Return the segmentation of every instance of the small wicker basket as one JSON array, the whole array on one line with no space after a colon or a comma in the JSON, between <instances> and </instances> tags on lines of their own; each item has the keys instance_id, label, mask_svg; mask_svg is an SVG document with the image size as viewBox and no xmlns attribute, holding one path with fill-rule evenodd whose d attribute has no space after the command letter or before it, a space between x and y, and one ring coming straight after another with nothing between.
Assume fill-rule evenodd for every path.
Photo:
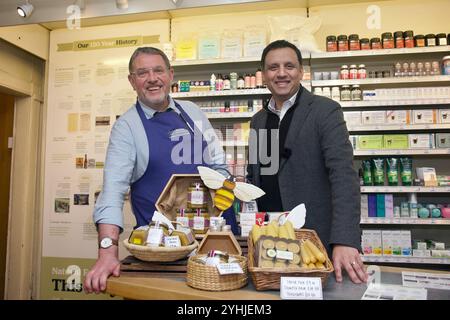
<instances>
[{"instance_id":1,"label":"small wicker basket","mask_svg":"<svg viewBox=\"0 0 450 320\"><path fill-rule=\"evenodd\" d=\"M220 275L216 267L203 264L199 258L206 255L196 255L189 258L187 266L187 284L192 287L198 289L210 291L223 291L239 289L247 284L247 258L242 256L234 255L229 256L236 258L244 273L240 274Z\"/></svg>"},{"instance_id":2,"label":"small wicker basket","mask_svg":"<svg viewBox=\"0 0 450 320\"><path fill-rule=\"evenodd\" d=\"M123 242L126 249L134 256L139 259L144 261L157 262L169 262L179 260L184 258L188 256L192 251L198 247L198 242L196 241L192 244L187 246L177 247L153 247L131 244L130 244L126 238Z\"/></svg>"},{"instance_id":3,"label":"small wicker basket","mask_svg":"<svg viewBox=\"0 0 450 320\"><path fill-rule=\"evenodd\" d=\"M334 270L332 263L327 254L325 264L324 262L325 269L318 270L305 268L298 270L293 270L278 268L267 268L255 267L254 255L255 251L254 245L251 237L248 237L248 254L249 272L256 290L280 290L280 277L317 277L321 278L323 287L325 286L329 276ZM302 229L295 231L296 238L300 240L304 240L308 239L314 243L322 252L326 252L326 251L317 234L314 230Z\"/></svg>"}]
</instances>

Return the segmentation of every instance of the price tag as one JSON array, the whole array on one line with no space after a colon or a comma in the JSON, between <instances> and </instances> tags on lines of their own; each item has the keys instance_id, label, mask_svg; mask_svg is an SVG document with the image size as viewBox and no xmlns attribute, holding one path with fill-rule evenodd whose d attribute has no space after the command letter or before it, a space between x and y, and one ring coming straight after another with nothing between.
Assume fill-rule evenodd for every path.
<instances>
[{"instance_id":1,"label":"price tag","mask_svg":"<svg viewBox=\"0 0 450 320\"><path fill-rule=\"evenodd\" d=\"M220 275L237 274L242 274L244 273L241 267L238 263L221 263L223 264L219 264L216 266L218 271Z\"/></svg>"},{"instance_id":2,"label":"price tag","mask_svg":"<svg viewBox=\"0 0 450 320\"><path fill-rule=\"evenodd\" d=\"M196 230L201 230L205 228L205 219L204 217L194 216L193 223L193 228Z\"/></svg>"},{"instance_id":3,"label":"price tag","mask_svg":"<svg viewBox=\"0 0 450 320\"><path fill-rule=\"evenodd\" d=\"M322 286L321 279L317 277L281 277L280 290L280 296L282 299L303 300L323 300Z\"/></svg>"},{"instance_id":4,"label":"price tag","mask_svg":"<svg viewBox=\"0 0 450 320\"><path fill-rule=\"evenodd\" d=\"M179 236L166 236L165 235L164 240L165 247L181 247L181 244Z\"/></svg>"}]
</instances>

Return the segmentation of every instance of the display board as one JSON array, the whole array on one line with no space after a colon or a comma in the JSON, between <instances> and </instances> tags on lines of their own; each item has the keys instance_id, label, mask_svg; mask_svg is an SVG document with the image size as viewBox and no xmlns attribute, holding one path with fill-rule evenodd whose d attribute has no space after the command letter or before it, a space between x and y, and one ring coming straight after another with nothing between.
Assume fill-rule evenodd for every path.
<instances>
[{"instance_id":1,"label":"display board","mask_svg":"<svg viewBox=\"0 0 450 320\"><path fill-rule=\"evenodd\" d=\"M157 46L169 40L169 20L154 20L154 21L85 28L77 30L57 30L51 32L48 87L48 99L46 129L43 234L40 292L40 299L80 299L105 298L105 295L85 295L80 285L89 269L97 259L97 232L93 220L93 211L95 202L102 188L104 163L111 129L114 123L135 101L136 95L127 79L129 57L138 46ZM126 201L124 206L125 224L121 239L128 236L135 223L130 207L130 203ZM119 251L121 259L128 254L122 246Z\"/></svg>"}]
</instances>

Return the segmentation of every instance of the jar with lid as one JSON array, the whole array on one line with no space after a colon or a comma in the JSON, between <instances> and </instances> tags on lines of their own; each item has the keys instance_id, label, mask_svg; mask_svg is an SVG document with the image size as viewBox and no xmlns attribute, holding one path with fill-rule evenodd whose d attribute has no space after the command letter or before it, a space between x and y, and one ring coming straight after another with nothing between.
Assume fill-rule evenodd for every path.
<instances>
[{"instance_id":1,"label":"jar with lid","mask_svg":"<svg viewBox=\"0 0 450 320\"><path fill-rule=\"evenodd\" d=\"M348 85L343 85L340 92L340 100L343 101L351 101L351 93L350 86Z\"/></svg>"},{"instance_id":2,"label":"jar with lid","mask_svg":"<svg viewBox=\"0 0 450 320\"><path fill-rule=\"evenodd\" d=\"M331 92L331 98L334 100L339 101L340 99L340 88L338 87L332 87Z\"/></svg>"},{"instance_id":3,"label":"jar with lid","mask_svg":"<svg viewBox=\"0 0 450 320\"><path fill-rule=\"evenodd\" d=\"M360 64L358 67L358 79L366 79L367 77L367 73L366 68L364 64Z\"/></svg>"},{"instance_id":4,"label":"jar with lid","mask_svg":"<svg viewBox=\"0 0 450 320\"><path fill-rule=\"evenodd\" d=\"M321 96L323 95L323 91L321 87L315 87L314 90L314 94L317 95Z\"/></svg>"},{"instance_id":5,"label":"jar with lid","mask_svg":"<svg viewBox=\"0 0 450 320\"><path fill-rule=\"evenodd\" d=\"M435 34L427 34L425 37L425 44L427 47L432 46L436 46L436 38Z\"/></svg>"},{"instance_id":6,"label":"jar with lid","mask_svg":"<svg viewBox=\"0 0 450 320\"><path fill-rule=\"evenodd\" d=\"M334 52L338 50L338 47L337 40L336 36L332 35L326 37L326 44L327 52Z\"/></svg>"},{"instance_id":7,"label":"jar with lid","mask_svg":"<svg viewBox=\"0 0 450 320\"><path fill-rule=\"evenodd\" d=\"M192 228L193 226L193 219L194 215L193 211L189 209L180 208L176 210L176 222L180 223L183 227L188 227Z\"/></svg>"},{"instance_id":8,"label":"jar with lid","mask_svg":"<svg viewBox=\"0 0 450 320\"><path fill-rule=\"evenodd\" d=\"M344 80L349 79L349 69L347 65L343 65L341 66L340 75L340 79Z\"/></svg>"},{"instance_id":9,"label":"jar with lid","mask_svg":"<svg viewBox=\"0 0 450 320\"><path fill-rule=\"evenodd\" d=\"M425 71L425 75L431 75L431 64L430 62L426 62L424 63Z\"/></svg>"},{"instance_id":10,"label":"jar with lid","mask_svg":"<svg viewBox=\"0 0 450 320\"><path fill-rule=\"evenodd\" d=\"M414 35L413 31L409 30L407 31L405 31L403 35L404 39L404 42L405 48L413 48L414 46Z\"/></svg>"},{"instance_id":11,"label":"jar with lid","mask_svg":"<svg viewBox=\"0 0 450 320\"><path fill-rule=\"evenodd\" d=\"M409 70L409 64L408 62L404 62L402 65L402 76L408 76Z\"/></svg>"},{"instance_id":12,"label":"jar with lid","mask_svg":"<svg viewBox=\"0 0 450 320\"><path fill-rule=\"evenodd\" d=\"M386 32L382 34L382 45L383 49L393 49L395 46L395 44L393 36L391 32Z\"/></svg>"},{"instance_id":13,"label":"jar with lid","mask_svg":"<svg viewBox=\"0 0 450 320\"><path fill-rule=\"evenodd\" d=\"M405 47L404 38L404 33L401 31L396 31L395 33L394 31L395 47L398 48L403 48Z\"/></svg>"},{"instance_id":14,"label":"jar with lid","mask_svg":"<svg viewBox=\"0 0 450 320\"><path fill-rule=\"evenodd\" d=\"M339 35L337 39L338 41L338 51L347 51L349 50L348 39L346 35Z\"/></svg>"},{"instance_id":15,"label":"jar with lid","mask_svg":"<svg viewBox=\"0 0 450 320\"><path fill-rule=\"evenodd\" d=\"M349 72L349 79L357 79L358 77L358 70L356 65L350 65Z\"/></svg>"},{"instance_id":16,"label":"jar with lid","mask_svg":"<svg viewBox=\"0 0 450 320\"><path fill-rule=\"evenodd\" d=\"M409 67L409 71L408 76L416 76L417 69L416 64L415 62L410 62Z\"/></svg>"},{"instance_id":17,"label":"jar with lid","mask_svg":"<svg viewBox=\"0 0 450 320\"><path fill-rule=\"evenodd\" d=\"M425 36L420 34L414 37L415 42L415 46L418 47L425 47Z\"/></svg>"},{"instance_id":18,"label":"jar with lid","mask_svg":"<svg viewBox=\"0 0 450 320\"><path fill-rule=\"evenodd\" d=\"M402 64L400 62L396 62L398 63L395 63L394 68L394 75L395 77L399 77L402 76Z\"/></svg>"},{"instance_id":19,"label":"jar with lid","mask_svg":"<svg viewBox=\"0 0 450 320\"><path fill-rule=\"evenodd\" d=\"M351 89L351 100L354 101L361 101L362 99L362 92L359 85L353 85Z\"/></svg>"},{"instance_id":20,"label":"jar with lid","mask_svg":"<svg viewBox=\"0 0 450 320\"><path fill-rule=\"evenodd\" d=\"M425 75L424 65L423 62L418 62L417 64L417 68L416 75L419 76Z\"/></svg>"},{"instance_id":21,"label":"jar with lid","mask_svg":"<svg viewBox=\"0 0 450 320\"><path fill-rule=\"evenodd\" d=\"M205 233L208 231L210 222L210 216L206 209L196 209L194 210L193 225L193 229L196 234L201 233L199 234Z\"/></svg>"},{"instance_id":22,"label":"jar with lid","mask_svg":"<svg viewBox=\"0 0 450 320\"><path fill-rule=\"evenodd\" d=\"M371 46L371 49L382 49L382 47L381 43L380 38L376 37L372 38L371 38L370 42Z\"/></svg>"},{"instance_id":23,"label":"jar with lid","mask_svg":"<svg viewBox=\"0 0 450 320\"><path fill-rule=\"evenodd\" d=\"M443 73L446 75L450 75L450 55L448 56L444 56L442 60L443 66Z\"/></svg>"},{"instance_id":24,"label":"jar with lid","mask_svg":"<svg viewBox=\"0 0 450 320\"><path fill-rule=\"evenodd\" d=\"M193 182L188 189L187 196L187 207L191 209L203 208L207 208L206 194L207 190L205 186L200 182Z\"/></svg>"},{"instance_id":25,"label":"jar with lid","mask_svg":"<svg viewBox=\"0 0 450 320\"><path fill-rule=\"evenodd\" d=\"M439 61L432 61L431 65L432 71L432 75L440 75L441 73L440 69L440 65Z\"/></svg>"},{"instance_id":26,"label":"jar with lid","mask_svg":"<svg viewBox=\"0 0 450 320\"><path fill-rule=\"evenodd\" d=\"M330 87L323 87L322 90L322 94L323 96L331 99L331 91Z\"/></svg>"},{"instance_id":27,"label":"jar with lid","mask_svg":"<svg viewBox=\"0 0 450 320\"><path fill-rule=\"evenodd\" d=\"M371 49L370 42L369 38L364 38L360 39L360 42L361 50L369 50Z\"/></svg>"},{"instance_id":28,"label":"jar with lid","mask_svg":"<svg viewBox=\"0 0 450 320\"><path fill-rule=\"evenodd\" d=\"M353 34L349 35L349 46L350 50L361 50L359 38L359 35L357 34Z\"/></svg>"},{"instance_id":29,"label":"jar with lid","mask_svg":"<svg viewBox=\"0 0 450 320\"><path fill-rule=\"evenodd\" d=\"M447 45L447 38L445 33L440 33L436 35L436 39L438 47L439 46L443 46Z\"/></svg>"}]
</instances>

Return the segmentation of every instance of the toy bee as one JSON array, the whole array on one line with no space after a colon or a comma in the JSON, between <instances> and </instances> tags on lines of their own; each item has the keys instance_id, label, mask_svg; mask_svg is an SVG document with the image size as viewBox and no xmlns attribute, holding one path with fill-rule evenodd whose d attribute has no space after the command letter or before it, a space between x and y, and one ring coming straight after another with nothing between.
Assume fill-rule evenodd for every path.
<instances>
[{"instance_id":1,"label":"toy bee","mask_svg":"<svg viewBox=\"0 0 450 320\"><path fill-rule=\"evenodd\" d=\"M222 211L228 209L234 203L235 196L242 201L247 202L263 196L265 192L259 188L253 185L247 183L234 181L234 179L227 179L219 173L207 167L198 166L198 170L201 178L204 183L208 188L216 190L214 198L214 203L215 207Z\"/></svg>"}]
</instances>

